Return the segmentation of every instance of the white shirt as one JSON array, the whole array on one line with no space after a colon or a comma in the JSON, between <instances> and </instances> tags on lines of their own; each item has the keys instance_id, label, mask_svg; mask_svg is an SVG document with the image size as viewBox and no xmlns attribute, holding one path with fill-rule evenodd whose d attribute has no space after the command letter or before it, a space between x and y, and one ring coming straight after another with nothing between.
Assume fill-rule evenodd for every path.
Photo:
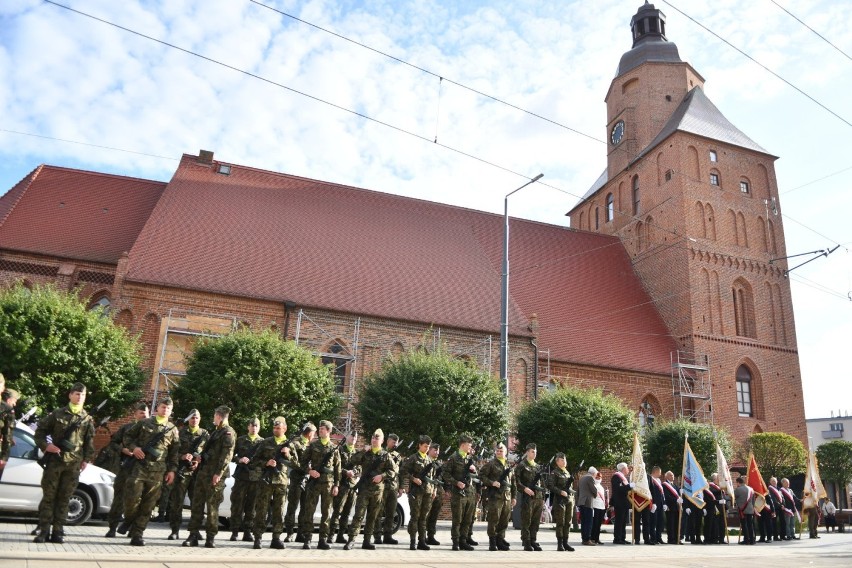
<instances>
[{"instance_id":1,"label":"white shirt","mask_svg":"<svg viewBox=\"0 0 852 568\"><path fill-rule=\"evenodd\" d=\"M605 509L605 490L602 485L601 481L596 479L595 482L595 486L597 490L597 494L593 501L593 509Z\"/></svg>"}]
</instances>

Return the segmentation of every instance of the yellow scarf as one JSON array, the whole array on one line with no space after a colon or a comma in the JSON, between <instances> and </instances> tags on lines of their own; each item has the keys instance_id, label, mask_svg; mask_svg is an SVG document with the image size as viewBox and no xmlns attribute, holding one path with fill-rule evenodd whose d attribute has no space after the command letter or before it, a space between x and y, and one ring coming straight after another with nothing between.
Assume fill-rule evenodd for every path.
<instances>
[{"instance_id":1,"label":"yellow scarf","mask_svg":"<svg viewBox=\"0 0 852 568\"><path fill-rule=\"evenodd\" d=\"M497 459L501 465L505 467L506 463L506 459L504 458L500 458L498 457Z\"/></svg>"},{"instance_id":2,"label":"yellow scarf","mask_svg":"<svg viewBox=\"0 0 852 568\"><path fill-rule=\"evenodd\" d=\"M253 442L258 439L260 438L260 436L256 434L254 435L248 435L249 440Z\"/></svg>"},{"instance_id":3,"label":"yellow scarf","mask_svg":"<svg viewBox=\"0 0 852 568\"><path fill-rule=\"evenodd\" d=\"M346 445L347 449L350 453L354 453L355 450L355 446L353 445Z\"/></svg>"},{"instance_id":4,"label":"yellow scarf","mask_svg":"<svg viewBox=\"0 0 852 568\"><path fill-rule=\"evenodd\" d=\"M275 443L279 445L283 443L286 439L286 436L284 436L280 438L276 437L274 437Z\"/></svg>"},{"instance_id":5,"label":"yellow scarf","mask_svg":"<svg viewBox=\"0 0 852 568\"><path fill-rule=\"evenodd\" d=\"M421 459L425 459L427 455L428 454L424 453L418 451L418 455L419 455Z\"/></svg>"},{"instance_id":6,"label":"yellow scarf","mask_svg":"<svg viewBox=\"0 0 852 568\"><path fill-rule=\"evenodd\" d=\"M371 447L371 451L375 454L377 454L381 452L382 448L380 447Z\"/></svg>"},{"instance_id":7,"label":"yellow scarf","mask_svg":"<svg viewBox=\"0 0 852 568\"><path fill-rule=\"evenodd\" d=\"M229 426L228 419L226 418L222 420L223 421L219 424L219 428L225 428Z\"/></svg>"},{"instance_id":8,"label":"yellow scarf","mask_svg":"<svg viewBox=\"0 0 852 568\"><path fill-rule=\"evenodd\" d=\"M460 449L459 448L458 452L462 459L466 459L466 458L468 454Z\"/></svg>"},{"instance_id":9,"label":"yellow scarf","mask_svg":"<svg viewBox=\"0 0 852 568\"><path fill-rule=\"evenodd\" d=\"M531 460L527 460L527 464L528 463L530 467L536 467L537 464L536 464L534 460L530 461Z\"/></svg>"},{"instance_id":10,"label":"yellow scarf","mask_svg":"<svg viewBox=\"0 0 852 568\"><path fill-rule=\"evenodd\" d=\"M155 417L157 424L161 425L165 424L168 420L168 417L162 417L158 415L155 415Z\"/></svg>"},{"instance_id":11,"label":"yellow scarf","mask_svg":"<svg viewBox=\"0 0 852 568\"><path fill-rule=\"evenodd\" d=\"M329 444L330 440L330 438L324 438L326 439L320 438L319 439L320 443L324 446L326 446Z\"/></svg>"},{"instance_id":12,"label":"yellow scarf","mask_svg":"<svg viewBox=\"0 0 852 568\"><path fill-rule=\"evenodd\" d=\"M200 428L197 426L193 428L191 427L187 427L189 432L193 434L196 434L199 430Z\"/></svg>"},{"instance_id":13,"label":"yellow scarf","mask_svg":"<svg viewBox=\"0 0 852 568\"><path fill-rule=\"evenodd\" d=\"M302 444L306 446L308 445L309 441L308 439L302 436L301 439Z\"/></svg>"},{"instance_id":14,"label":"yellow scarf","mask_svg":"<svg viewBox=\"0 0 852 568\"><path fill-rule=\"evenodd\" d=\"M69 403L69 408L70 412L74 414L78 414L82 411L83 407L83 404L76 405L71 403Z\"/></svg>"}]
</instances>

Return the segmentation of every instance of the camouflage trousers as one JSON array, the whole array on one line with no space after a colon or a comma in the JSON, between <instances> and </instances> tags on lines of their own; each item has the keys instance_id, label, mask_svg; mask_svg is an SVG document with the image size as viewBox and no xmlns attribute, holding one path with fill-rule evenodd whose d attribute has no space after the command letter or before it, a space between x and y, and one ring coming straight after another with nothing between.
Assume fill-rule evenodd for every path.
<instances>
[{"instance_id":1,"label":"camouflage trousers","mask_svg":"<svg viewBox=\"0 0 852 568\"><path fill-rule=\"evenodd\" d=\"M444 489L440 486L438 486L437 491L433 499L427 521L427 535L433 537L435 536L437 529L437 522L443 505Z\"/></svg>"},{"instance_id":2,"label":"camouflage trousers","mask_svg":"<svg viewBox=\"0 0 852 568\"><path fill-rule=\"evenodd\" d=\"M502 492L488 498L485 506L487 523L487 534L489 538L500 537L505 539L505 535L511 515L512 510L511 503L511 496L509 492Z\"/></svg>"},{"instance_id":3,"label":"camouflage trousers","mask_svg":"<svg viewBox=\"0 0 852 568\"><path fill-rule=\"evenodd\" d=\"M150 519L151 513L158 502L163 485L164 471L146 471L137 466L135 470L130 473L127 480L125 491L125 502L124 509L126 522L130 524L129 537L141 537Z\"/></svg>"},{"instance_id":4,"label":"camouflage trousers","mask_svg":"<svg viewBox=\"0 0 852 568\"><path fill-rule=\"evenodd\" d=\"M113 485L114 496L108 516L108 522L110 526L117 525L121 520L124 512L128 473L126 469L119 467Z\"/></svg>"},{"instance_id":5,"label":"camouflage trousers","mask_svg":"<svg viewBox=\"0 0 852 568\"><path fill-rule=\"evenodd\" d=\"M219 507L223 500L223 493L226 477L221 477L218 484L214 486L212 482L213 473L201 471L198 475L194 487L191 503L191 516L188 527L190 533L199 533L203 522L205 527L207 537L212 538L218 533L219 519ZM205 520L205 510L206 512L206 523Z\"/></svg>"},{"instance_id":6,"label":"camouflage trousers","mask_svg":"<svg viewBox=\"0 0 852 568\"><path fill-rule=\"evenodd\" d=\"M426 536L429 516L434 498L433 494L418 488L414 493L409 492L408 497L410 512L410 517L408 525L408 532L411 537L417 536L421 540L425 540Z\"/></svg>"},{"instance_id":7,"label":"camouflage trousers","mask_svg":"<svg viewBox=\"0 0 852 568\"><path fill-rule=\"evenodd\" d=\"M389 487L385 487L379 513L376 519L373 534L383 534L388 537L393 534L393 527L398 499L397 491Z\"/></svg>"},{"instance_id":8,"label":"camouflage trousers","mask_svg":"<svg viewBox=\"0 0 852 568\"><path fill-rule=\"evenodd\" d=\"M452 516L451 535L453 542L457 542L461 538L466 540L471 531L476 511L476 495L472 489L468 489L465 495L460 494L454 490L451 496L451 508Z\"/></svg>"},{"instance_id":9,"label":"camouflage trousers","mask_svg":"<svg viewBox=\"0 0 852 568\"><path fill-rule=\"evenodd\" d=\"M566 540L569 538L574 507L574 502L566 499L563 503L555 503L551 510L552 516L556 526L556 536L557 540Z\"/></svg>"},{"instance_id":10,"label":"camouflage trousers","mask_svg":"<svg viewBox=\"0 0 852 568\"><path fill-rule=\"evenodd\" d=\"M245 531L251 531L254 523L256 501L259 487L261 483L259 480L255 481L236 479L233 486L230 494L231 510L230 524L232 532Z\"/></svg>"},{"instance_id":11,"label":"camouflage trousers","mask_svg":"<svg viewBox=\"0 0 852 568\"><path fill-rule=\"evenodd\" d=\"M68 516L69 500L77 486L80 474L80 462L64 463L57 459L52 459L45 468L41 483L43 494L39 507L39 518L38 525L40 530L45 531L52 526L54 532L61 532Z\"/></svg>"},{"instance_id":12,"label":"camouflage trousers","mask_svg":"<svg viewBox=\"0 0 852 568\"><path fill-rule=\"evenodd\" d=\"M304 505L304 492L302 486L302 477L291 475L287 498L287 508L284 522L285 530L288 534L294 532L298 527L296 516L296 510L302 505Z\"/></svg>"},{"instance_id":13,"label":"camouflage trousers","mask_svg":"<svg viewBox=\"0 0 852 568\"><path fill-rule=\"evenodd\" d=\"M524 495L521 511L521 536L522 542L536 542L543 506L543 499L538 497L531 497Z\"/></svg>"},{"instance_id":14,"label":"camouflage trousers","mask_svg":"<svg viewBox=\"0 0 852 568\"><path fill-rule=\"evenodd\" d=\"M266 529L267 523L267 518L270 506L272 507L272 534L275 538L279 537L284 528L284 508L288 490L288 485L282 484L268 484L260 482L257 493L256 498L253 529L253 533L256 538L260 538Z\"/></svg>"},{"instance_id":15,"label":"camouflage trousers","mask_svg":"<svg viewBox=\"0 0 852 568\"><path fill-rule=\"evenodd\" d=\"M329 534L329 519L331 511L332 501L332 480L326 481L318 481L314 484L309 483L305 498L304 504L300 511L300 530L299 530L306 542L310 542L313 532L314 525L313 516L318 504L320 505L321 518L320 522L319 533L320 540L326 539Z\"/></svg>"},{"instance_id":16,"label":"camouflage trousers","mask_svg":"<svg viewBox=\"0 0 852 568\"><path fill-rule=\"evenodd\" d=\"M332 514L330 520L330 535L337 533L338 527L341 534L347 533L350 514L355 503L356 495L355 488L341 485L337 496L333 498Z\"/></svg>"},{"instance_id":17,"label":"camouflage trousers","mask_svg":"<svg viewBox=\"0 0 852 568\"><path fill-rule=\"evenodd\" d=\"M349 538L353 540L359 533L363 522L365 533L364 542L368 542L372 536L376 521L379 515L382 498L382 486L378 485L373 487L369 487L359 490L355 507L355 512L349 528Z\"/></svg>"},{"instance_id":18,"label":"camouflage trousers","mask_svg":"<svg viewBox=\"0 0 852 568\"><path fill-rule=\"evenodd\" d=\"M170 527L172 532L179 532L182 523L183 513L183 506L187 492L191 490L191 486L194 476L190 475L186 475L182 477L176 475L175 480L171 487L171 494L169 502L168 513Z\"/></svg>"}]
</instances>

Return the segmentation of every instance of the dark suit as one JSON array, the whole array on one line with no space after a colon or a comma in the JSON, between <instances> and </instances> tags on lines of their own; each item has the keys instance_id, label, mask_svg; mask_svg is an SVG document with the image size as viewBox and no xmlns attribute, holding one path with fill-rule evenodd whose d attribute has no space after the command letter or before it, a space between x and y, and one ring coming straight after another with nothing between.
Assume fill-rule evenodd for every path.
<instances>
[{"instance_id":1,"label":"dark suit","mask_svg":"<svg viewBox=\"0 0 852 568\"><path fill-rule=\"evenodd\" d=\"M615 510L614 529L614 543L627 543L626 538L626 528L628 513L630 506L628 495L629 490L630 492L629 482L626 477L617 472L611 479L612 491L611 502Z\"/></svg>"},{"instance_id":2,"label":"dark suit","mask_svg":"<svg viewBox=\"0 0 852 568\"><path fill-rule=\"evenodd\" d=\"M783 539L785 533L783 508L784 500L779 488L776 486L768 486L770 495L772 495L773 511L773 523L772 531L774 541L779 541Z\"/></svg>"},{"instance_id":3,"label":"dark suit","mask_svg":"<svg viewBox=\"0 0 852 568\"><path fill-rule=\"evenodd\" d=\"M718 500L716 494L710 489L703 490L703 498L706 504L702 513L704 525L703 530L705 544L713 544L717 542L719 534L717 530L718 516L717 502Z\"/></svg>"},{"instance_id":4,"label":"dark suit","mask_svg":"<svg viewBox=\"0 0 852 568\"><path fill-rule=\"evenodd\" d=\"M586 542L591 540L594 516L593 505L593 501L597 495L597 490L593 474L587 474L580 478L577 505L580 509L582 542Z\"/></svg>"},{"instance_id":5,"label":"dark suit","mask_svg":"<svg viewBox=\"0 0 852 568\"><path fill-rule=\"evenodd\" d=\"M662 535L664 520L664 514L663 507L665 503L665 498L661 481L653 477L649 477L649 485L651 492L652 502L656 507L654 511L650 513L650 538L651 542L663 544Z\"/></svg>"},{"instance_id":6,"label":"dark suit","mask_svg":"<svg viewBox=\"0 0 852 568\"><path fill-rule=\"evenodd\" d=\"M663 487L664 498L667 509L666 515L667 527L667 544L678 544L678 538L680 514L680 505L678 502L679 488L672 482L665 481Z\"/></svg>"}]
</instances>

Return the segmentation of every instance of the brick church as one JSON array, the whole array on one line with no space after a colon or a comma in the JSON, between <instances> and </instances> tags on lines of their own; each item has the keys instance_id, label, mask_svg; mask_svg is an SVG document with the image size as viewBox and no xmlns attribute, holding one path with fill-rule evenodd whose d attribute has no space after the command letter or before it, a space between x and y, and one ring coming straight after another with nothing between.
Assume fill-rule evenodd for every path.
<instances>
[{"instance_id":1,"label":"brick church","mask_svg":"<svg viewBox=\"0 0 852 568\"><path fill-rule=\"evenodd\" d=\"M0 285L49 283L78 293L93 306L106 306L117 322L142 338L152 398L168 391L184 374L184 357L199 336L223 334L237 326L274 329L333 364L339 391L351 401L359 381L379 367L384 359L415 348L441 345L498 376L503 218L497 215L217 161L212 151L196 155L184 155L169 182L159 182L41 164L0 198ZM508 372L512 405L562 384L604 388L634 408L641 423L680 415L728 427L736 440L756 431L784 431L805 440L806 428L789 281L784 276L785 243L772 155L724 118L703 91L703 76L680 58L676 45L667 40L664 15L647 2L631 20L633 46L623 56L607 94L607 168L570 213L570 227L511 219ZM340 420L353 420L350 409Z\"/></svg>"}]
</instances>

